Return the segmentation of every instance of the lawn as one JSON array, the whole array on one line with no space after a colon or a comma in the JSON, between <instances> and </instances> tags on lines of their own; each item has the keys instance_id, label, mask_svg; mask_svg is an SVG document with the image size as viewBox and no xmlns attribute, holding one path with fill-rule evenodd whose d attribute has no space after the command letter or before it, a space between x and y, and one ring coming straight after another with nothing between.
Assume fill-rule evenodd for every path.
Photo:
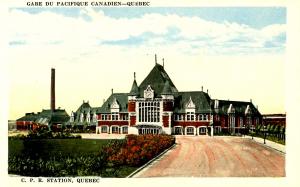
<instances>
[{"instance_id":1,"label":"lawn","mask_svg":"<svg viewBox=\"0 0 300 187\"><path fill-rule=\"evenodd\" d=\"M100 151L101 147L111 141L107 139L103 140L99 139L34 139L30 140L14 139L10 139L8 149L9 156L20 156L24 154L28 154L32 156L38 156L43 158L47 158L53 155L62 154L67 156L72 155L77 155L75 154L84 155L95 154Z\"/></svg>"},{"instance_id":2,"label":"lawn","mask_svg":"<svg viewBox=\"0 0 300 187\"><path fill-rule=\"evenodd\" d=\"M32 176L36 177L39 176L52 177L75 176L90 176L113 177L125 177L137 169L137 167L125 166L116 167L106 166L106 158L101 151L102 147L114 142L123 141L121 140L112 140L104 139L106 140L94 139L33 139L29 140L15 139L9 139L8 154L9 152L9 163L8 174L15 174L25 176Z\"/></svg>"}]
</instances>

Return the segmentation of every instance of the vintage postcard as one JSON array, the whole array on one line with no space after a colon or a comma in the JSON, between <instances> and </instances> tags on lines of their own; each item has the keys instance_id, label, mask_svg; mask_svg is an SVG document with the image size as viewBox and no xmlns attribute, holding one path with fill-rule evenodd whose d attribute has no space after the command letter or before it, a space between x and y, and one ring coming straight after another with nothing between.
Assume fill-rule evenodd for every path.
<instances>
[{"instance_id":1,"label":"vintage postcard","mask_svg":"<svg viewBox=\"0 0 300 187\"><path fill-rule=\"evenodd\" d=\"M287 5L269 2L262 6L247 4L209 4L205 2L185 2L123 1L22 1L8 5L9 28L8 39L9 63L5 65L9 79L7 132L5 136L7 144L6 178L9 186L18 185L32 186L45 185L98 185L108 186L135 185L152 186L154 182L160 185L223 185L223 181L230 181L224 186L241 185L250 186L262 184L277 186L296 184L288 176L289 170L287 166L289 151L286 146L289 139L287 117L289 113L287 95L287 40L288 36Z\"/></svg>"}]
</instances>

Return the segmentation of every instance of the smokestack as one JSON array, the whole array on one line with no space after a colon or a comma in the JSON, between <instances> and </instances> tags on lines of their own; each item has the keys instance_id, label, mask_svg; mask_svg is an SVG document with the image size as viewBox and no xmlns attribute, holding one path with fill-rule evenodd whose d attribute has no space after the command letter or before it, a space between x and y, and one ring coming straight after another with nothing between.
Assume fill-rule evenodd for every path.
<instances>
[{"instance_id":1,"label":"smokestack","mask_svg":"<svg viewBox=\"0 0 300 187\"><path fill-rule=\"evenodd\" d=\"M55 70L53 67L51 70L51 111L54 111L55 109Z\"/></svg>"}]
</instances>

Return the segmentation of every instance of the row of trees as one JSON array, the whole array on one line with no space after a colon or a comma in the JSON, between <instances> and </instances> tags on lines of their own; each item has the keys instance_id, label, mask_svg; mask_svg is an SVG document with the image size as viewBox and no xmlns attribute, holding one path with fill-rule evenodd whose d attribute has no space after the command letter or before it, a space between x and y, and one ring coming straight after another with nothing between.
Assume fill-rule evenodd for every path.
<instances>
[{"instance_id":1,"label":"row of trees","mask_svg":"<svg viewBox=\"0 0 300 187\"><path fill-rule=\"evenodd\" d=\"M275 125L273 124L261 125L262 124L258 125L253 129L249 129L249 132L251 136L255 136L264 138L268 139L272 141L278 142L284 144L285 144L285 137L286 127L282 125Z\"/></svg>"}]
</instances>

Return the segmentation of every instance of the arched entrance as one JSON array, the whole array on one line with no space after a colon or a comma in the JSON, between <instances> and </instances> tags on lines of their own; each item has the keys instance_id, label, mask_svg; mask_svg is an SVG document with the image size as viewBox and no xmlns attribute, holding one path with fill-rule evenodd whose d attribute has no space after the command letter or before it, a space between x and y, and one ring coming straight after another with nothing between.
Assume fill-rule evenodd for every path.
<instances>
[{"instance_id":1,"label":"arched entrance","mask_svg":"<svg viewBox=\"0 0 300 187\"><path fill-rule=\"evenodd\" d=\"M146 124L142 125L137 125L138 132L140 135L143 134L161 134L162 130L162 127L157 125L151 125Z\"/></svg>"}]
</instances>

